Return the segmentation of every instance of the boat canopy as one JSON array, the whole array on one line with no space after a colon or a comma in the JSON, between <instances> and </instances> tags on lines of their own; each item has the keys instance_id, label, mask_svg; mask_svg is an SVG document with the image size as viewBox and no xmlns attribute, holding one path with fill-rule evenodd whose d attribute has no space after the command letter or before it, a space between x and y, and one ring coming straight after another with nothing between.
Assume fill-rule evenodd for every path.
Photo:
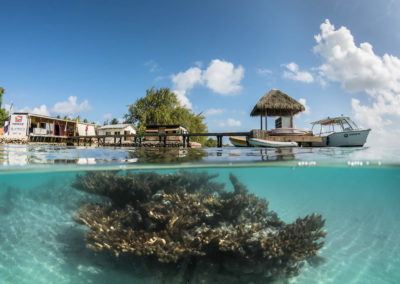
<instances>
[{"instance_id":1,"label":"boat canopy","mask_svg":"<svg viewBox=\"0 0 400 284\"><path fill-rule=\"evenodd\" d=\"M338 125L342 126L343 130L354 130L358 129L358 126L354 123L350 117L340 116L341 117L336 117L330 118L330 117L320 120L312 122L310 123L314 126L318 124L319 124L322 126Z\"/></svg>"}]
</instances>

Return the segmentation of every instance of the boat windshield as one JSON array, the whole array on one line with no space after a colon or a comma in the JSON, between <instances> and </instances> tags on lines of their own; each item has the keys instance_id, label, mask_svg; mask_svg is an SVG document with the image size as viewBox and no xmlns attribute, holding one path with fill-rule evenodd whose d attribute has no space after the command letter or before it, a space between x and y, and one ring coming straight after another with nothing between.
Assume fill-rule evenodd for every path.
<instances>
[{"instance_id":1,"label":"boat windshield","mask_svg":"<svg viewBox=\"0 0 400 284\"><path fill-rule=\"evenodd\" d=\"M342 123L343 125L343 129L346 130L354 130L358 129L358 127L351 119L347 118L348 119L344 119Z\"/></svg>"},{"instance_id":2,"label":"boat windshield","mask_svg":"<svg viewBox=\"0 0 400 284\"><path fill-rule=\"evenodd\" d=\"M321 127L314 127L315 125L313 127L313 133L317 135L325 133L329 133L334 132L343 131L343 127L341 123L338 121L334 122L332 122L328 124L322 124L318 125Z\"/></svg>"}]
</instances>

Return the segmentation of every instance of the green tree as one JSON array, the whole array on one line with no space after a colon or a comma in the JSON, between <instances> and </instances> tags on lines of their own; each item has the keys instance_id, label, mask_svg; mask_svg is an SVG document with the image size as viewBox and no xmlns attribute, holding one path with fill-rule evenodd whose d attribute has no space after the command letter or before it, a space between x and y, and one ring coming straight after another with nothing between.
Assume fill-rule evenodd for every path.
<instances>
[{"instance_id":1,"label":"green tree","mask_svg":"<svg viewBox=\"0 0 400 284\"><path fill-rule=\"evenodd\" d=\"M135 103L129 106L128 112L124 117L128 123L132 123L136 125L139 133L144 133L147 124L148 125L179 124L187 128L192 133L203 133L207 131L207 127L203 121L205 117L201 113L197 114L182 106L179 102L176 95L171 92L169 88L163 88L156 90L154 87L145 91L147 96L137 99ZM204 144L206 137L193 137L192 140Z\"/></svg>"},{"instance_id":2,"label":"green tree","mask_svg":"<svg viewBox=\"0 0 400 284\"><path fill-rule=\"evenodd\" d=\"M115 125L119 123L118 119L114 118L110 121L111 126L112 125Z\"/></svg>"},{"instance_id":3,"label":"green tree","mask_svg":"<svg viewBox=\"0 0 400 284\"><path fill-rule=\"evenodd\" d=\"M88 120L86 118L82 121L85 123L88 123Z\"/></svg>"},{"instance_id":4,"label":"green tree","mask_svg":"<svg viewBox=\"0 0 400 284\"><path fill-rule=\"evenodd\" d=\"M7 119L8 115L7 110L6 112L5 108L1 108L2 102L2 97L4 93L4 88L0 87L0 127L3 127L4 125L4 121Z\"/></svg>"},{"instance_id":5,"label":"green tree","mask_svg":"<svg viewBox=\"0 0 400 284\"><path fill-rule=\"evenodd\" d=\"M204 146L209 147L217 147L218 144L216 139L210 138L208 138L205 143Z\"/></svg>"}]
</instances>

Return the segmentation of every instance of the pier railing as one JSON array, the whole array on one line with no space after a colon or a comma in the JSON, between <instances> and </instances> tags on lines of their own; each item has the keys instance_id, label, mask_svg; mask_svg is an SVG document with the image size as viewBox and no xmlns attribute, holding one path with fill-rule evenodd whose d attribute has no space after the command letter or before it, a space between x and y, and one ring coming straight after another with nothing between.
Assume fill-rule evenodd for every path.
<instances>
[{"instance_id":1,"label":"pier railing","mask_svg":"<svg viewBox=\"0 0 400 284\"><path fill-rule=\"evenodd\" d=\"M223 143L222 144L223 137L230 136L239 136L250 137L250 132L210 132L208 133L189 133L185 134L173 133L158 133L136 134L103 135L81 136L77 136L65 137L67 143L73 143L79 145L91 145L95 140L98 145L112 145L119 146L128 145L141 146L145 144L157 143L159 145L166 147L170 144L174 144L173 141L169 141L166 137L181 137L179 140L179 146L188 147L190 142L191 137L217 137L217 147L222 147ZM158 140L146 141L146 137L158 137ZM106 141L110 141L111 139L111 143Z\"/></svg>"}]
</instances>

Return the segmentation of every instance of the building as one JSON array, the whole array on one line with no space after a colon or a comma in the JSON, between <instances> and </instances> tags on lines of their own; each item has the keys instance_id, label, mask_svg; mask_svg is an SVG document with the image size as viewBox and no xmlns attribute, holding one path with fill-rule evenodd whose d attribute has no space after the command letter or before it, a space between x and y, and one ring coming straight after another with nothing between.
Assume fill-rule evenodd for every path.
<instances>
[{"instance_id":1,"label":"building","mask_svg":"<svg viewBox=\"0 0 400 284\"><path fill-rule=\"evenodd\" d=\"M99 128L98 127L97 134L100 135L112 135L110 136L119 135L123 135L136 134L136 128L131 124L116 124L114 125L106 125ZM114 138L112 137L106 137L105 139L105 143L114 143ZM125 137L121 140L124 141L132 141L133 137Z\"/></svg>"},{"instance_id":2,"label":"building","mask_svg":"<svg viewBox=\"0 0 400 284\"><path fill-rule=\"evenodd\" d=\"M185 134L189 133L187 129L183 126L179 125L148 125L150 126L146 126L146 134ZM166 136L166 142L169 143L183 143L183 139L182 135L178 135L176 136ZM146 142L161 142L159 137L157 136L147 136L146 138Z\"/></svg>"},{"instance_id":3,"label":"building","mask_svg":"<svg viewBox=\"0 0 400 284\"><path fill-rule=\"evenodd\" d=\"M286 94L279 90L273 89L263 96L254 107L250 115L253 116L260 116L260 130L263 131L263 122L262 118L265 117L265 131L267 131L267 117L280 117L276 122L276 128L287 128L285 127L295 128L293 116L305 110L305 107L294 99Z\"/></svg>"},{"instance_id":4,"label":"building","mask_svg":"<svg viewBox=\"0 0 400 284\"><path fill-rule=\"evenodd\" d=\"M47 137L59 137L82 136L91 136L95 135L95 124L86 123L68 120L30 113L13 113L8 120L6 134L10 136L27 136L32 137L36 136Z\"/></svg>"}]
</instances>

